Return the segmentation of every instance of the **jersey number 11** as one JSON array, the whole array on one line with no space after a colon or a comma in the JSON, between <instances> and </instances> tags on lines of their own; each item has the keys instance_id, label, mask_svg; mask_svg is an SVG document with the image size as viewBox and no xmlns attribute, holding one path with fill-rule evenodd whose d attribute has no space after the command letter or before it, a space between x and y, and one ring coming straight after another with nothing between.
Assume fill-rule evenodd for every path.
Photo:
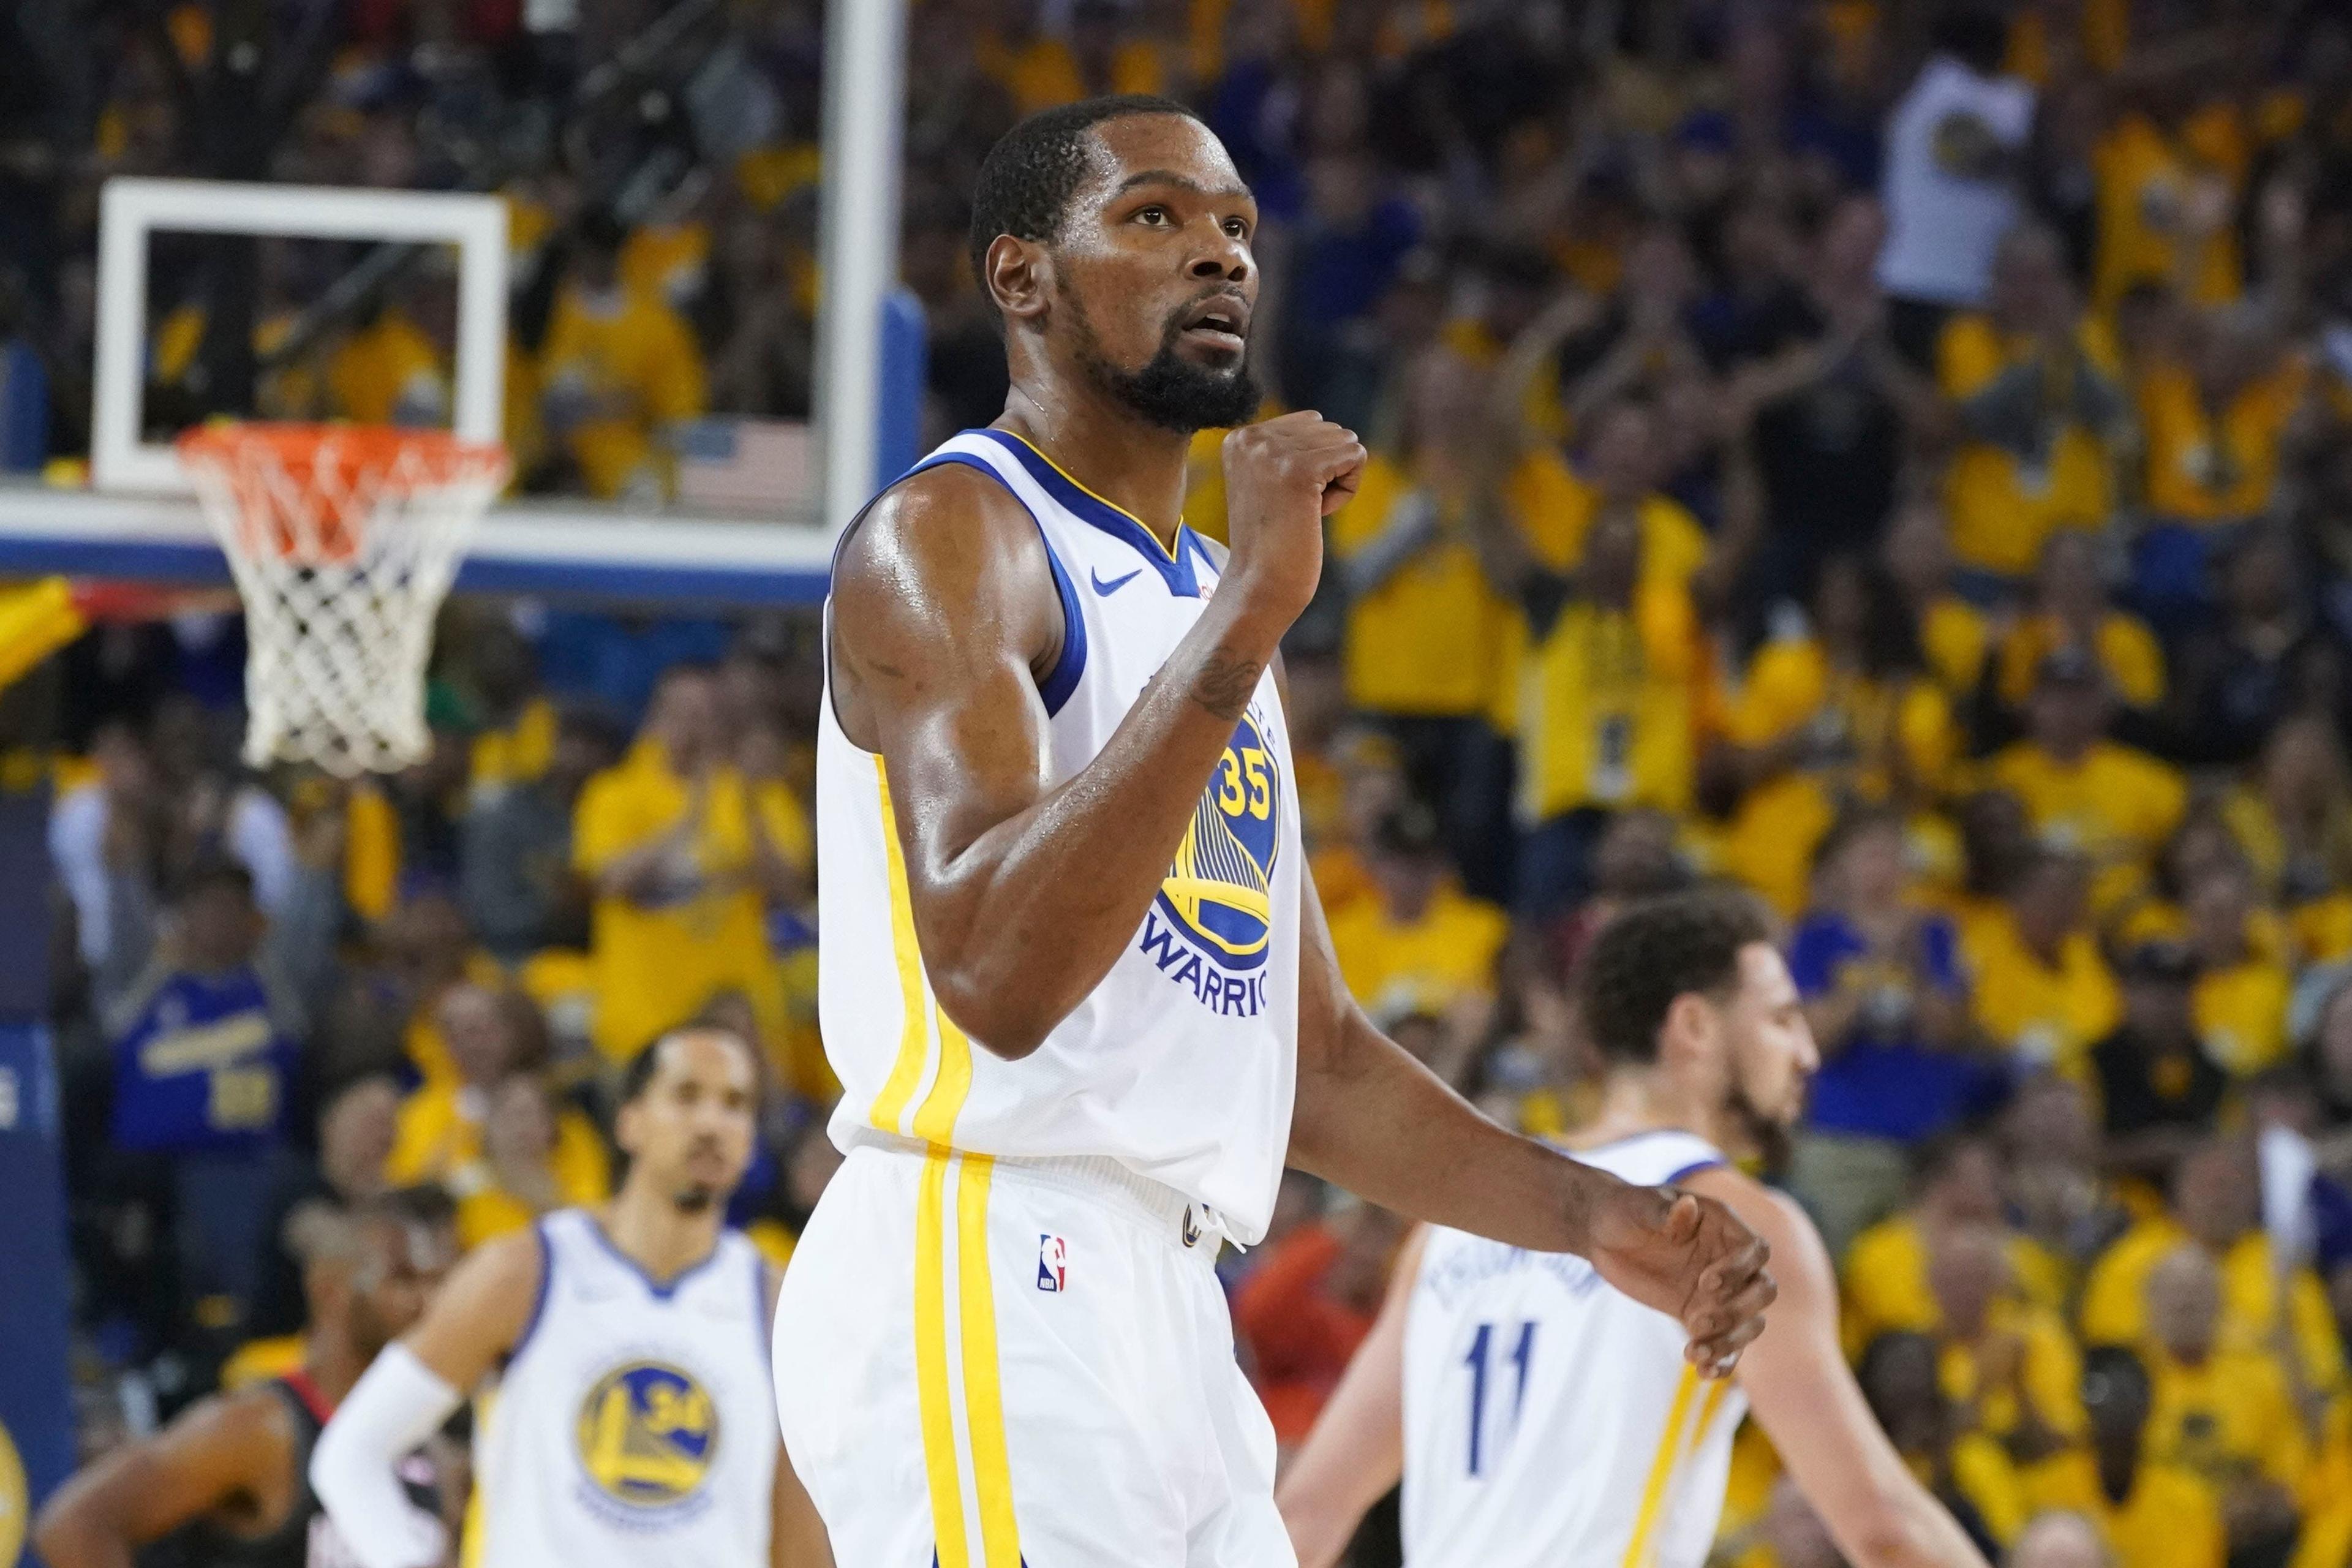
<instances>
[{"instance_id":1,"label":"jersey number 11","mask_svg":"<svg viewBox=\"0 0 2352 1568\"><path fill-rule=\"evenodd\" d=\"M1470 1371L1470 1405L1467 1451L1467 1472L1474 1477L1482 1473L1483 1443L1487 1410L1491 1357L1495 1347L1496 1325L1488 1321L1478 1324L1465 1360ZM1525 1395L1537 1324L1533 1320L1521 1321L1504 1358L1515 1371L1509 1429L1516 1429Z\"/></svg>"}]
</instances>

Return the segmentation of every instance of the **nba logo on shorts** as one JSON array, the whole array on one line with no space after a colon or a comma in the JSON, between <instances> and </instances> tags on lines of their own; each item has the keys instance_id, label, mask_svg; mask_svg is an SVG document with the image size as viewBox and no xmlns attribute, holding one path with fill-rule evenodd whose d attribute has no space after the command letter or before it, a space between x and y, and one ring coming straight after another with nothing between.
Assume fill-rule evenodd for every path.
<instances>
[{"instance_id":1,"label":"nba logo on shorts","mask_svg":"<svg viewBox=\"0 0 2352 1568\"><path fill-rule=\"evenodd\" d=\"M1041 1234L1037 1281L1039 1291L1061 1294L1066 1288L1066 1246L1063 1237L1048 1234Z\"/></svg>"}]
</instances>

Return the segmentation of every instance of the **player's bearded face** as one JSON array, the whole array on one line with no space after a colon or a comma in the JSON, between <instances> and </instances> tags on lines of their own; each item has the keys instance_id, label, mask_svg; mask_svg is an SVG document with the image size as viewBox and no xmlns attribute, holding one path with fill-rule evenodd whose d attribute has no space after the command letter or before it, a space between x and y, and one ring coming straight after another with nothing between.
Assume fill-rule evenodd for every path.
<instances>
[{"instance_id":1,"label":"player's bearded face","mask_svg":"<svg viewBox=\"0 0 2352 1568\"><path fill-rule=\"evenodd\" d=\"M1791 1151L1791 1129L1794 1118L1770 1115L1758 1106L1741 1078L1736 1074L1727 1108L1730 1116L1768 1171L1783 1168Z\"/></svg>"},{"instance_id":2,"label":"player's bearded face","mask_svg":"<svg viewBox=\"0 0 2352 1568\"><path fill-rule=\"evenodd\" d=\"M1067 271L1058 271L1056 289L1072 321L1078 363L1090 380L1150 424L1182 433L1244 425L1255 415L1262 397L1245 355L1236 355L1229 366L1210 366L1180 356L1177 342L1199 300L1192 298L1170 309L1162 321L1156 351L1140 367L1129 369L1113 363L1085 307L1070 285Z\"/></svg>"},{"instance_id":3,"label":"player's bearded face","mask_svg":"<svg viewBox=\"0 0 2352 1568\"><path fill-rule=\"evenodd\" d=\"M719 1138L707 1133L695 1136L688 1144L683 1174L672 1188L672 1202L680 1211L695 1215L709 1210L722 1195L721 1184L711 1176L717 1171L733 1168L737 1163Z\"/></svg>"}]
</instances>

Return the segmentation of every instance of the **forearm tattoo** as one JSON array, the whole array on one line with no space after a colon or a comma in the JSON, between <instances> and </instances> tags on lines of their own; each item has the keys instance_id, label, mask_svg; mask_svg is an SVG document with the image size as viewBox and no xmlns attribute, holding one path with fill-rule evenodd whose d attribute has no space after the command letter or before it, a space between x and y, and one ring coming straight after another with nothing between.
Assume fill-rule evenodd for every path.
<instances>
[{"instance_id":1,"label":"forearm tattoo","mask_svg":"<svg viewBox=\"0 0 2352 1568\"><path fill-rule=\"evenodd\" d=\"M1212 650L1187 690L1192 700L1220 720L1236 722L1243 715L1263 673L1264 664L1260 661L1218 650Z\"/></svg>"}]
</instances>

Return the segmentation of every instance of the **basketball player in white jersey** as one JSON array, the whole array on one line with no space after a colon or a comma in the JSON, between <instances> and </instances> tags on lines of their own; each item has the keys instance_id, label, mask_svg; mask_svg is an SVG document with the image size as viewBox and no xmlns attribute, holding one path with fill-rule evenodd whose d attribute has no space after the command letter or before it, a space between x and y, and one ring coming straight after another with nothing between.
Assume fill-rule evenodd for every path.
<instances>
[{"instance_id":1,"label":"basketball player in white jersey","mask_svg":"<svg viewBox=\"0 0 2352 1568\"><path fill-rule=\"evenodd\" d=\"M770 1395L767 1336L776 1281L751 1244L722 1225L725 1204L751 1158L759 1077L751 1047L731 1032L692 1026L649 1046L625 1074L614 1133L629 1166L617 1194L602 1207L561 1210L469 1254L415 1328L378 1356L319 1438L310 1483L364 1568L439 1568L450 1556L440 1522L408 1505L395 1479L399 1462L478 1391L467 1562L484 1568L776 1568L829 1564L821 1528L780 1452Z\"/></svg>"},{"instance_id":2,"label":"basketball player in white jersey","mask_svg":"<svg viewBox=\"0 0 2352 1568\"><path fill-rule=\"evenodd\" d=\"M1180 521L1192 432L1245 422L1257 398L1243 363L1257 286L1255 205L1221 143L1185 110L1160 100L1112 99L1045 111L1007 133L979 173L971 232L976 268L1004 328L1013 391L995 426L959 436L883 495L844 538L834 569L817 772L823 1037L845 1091L830 1130L847 1155L803 1238L780 1300L775 1371L785 1442L844 1563L862 1568L1271 1568L1292 1559L1272 1498L1272 1430L1238 1370L1213 1258L1221 1242L1260 1239L1286 1161L1405 1214L1591 1260L1612 1283L1676 1316L1694 1363L1719 1373L1754 1333L1772 1291L1760 1243L1719 1204L1636 1187L1492 1125L1372 1027L1347 995L1303 861L1293 759L1272 659L1319 577L1322 516L1348 499L1365 457L1353 434L1307 413L1240 429L1224 442L1231 558Z\"/></svg>"},{"instance_id":3,"label":"basketball player in white jersey","mask_svg":"<svg viewBox=\"0 0 2352 1568\"><path fill-rule=\"evenodd\" d=\"M1816 1231L1794 1203L1738 1171L1729 1157L1773 1148L1795 1121L1818 1057L1797 994L1759 907L1743 894L1706 889L1634 904L1602 930L1584 959L1582 1002L1588 1036L1612 1065L1601 1114L1572 1141L1578 1160L1637 1183L1669 1183L1720 1199L1771 1244L1780 1293L1765 1331L1742 1356L1734 1382L1705 1384L1691 1375L1674 1321L1603 1287L1582 1261L1538 1255L1438 1226L1410 1239L1378 1320L1284 1481L1279 1500L1305 1566L1328 1568L1368 1507L1401 1479L1407 1568L1542 1568L1570 1564L1700 1568L1714 1543L1736 1428L1750 1405L1791 1475L1854 1568L1984 1568L1977 1548L1909 1470L1874 1419L1840 1352L1833 1269Z\"/></svg>"}]
</instances>

